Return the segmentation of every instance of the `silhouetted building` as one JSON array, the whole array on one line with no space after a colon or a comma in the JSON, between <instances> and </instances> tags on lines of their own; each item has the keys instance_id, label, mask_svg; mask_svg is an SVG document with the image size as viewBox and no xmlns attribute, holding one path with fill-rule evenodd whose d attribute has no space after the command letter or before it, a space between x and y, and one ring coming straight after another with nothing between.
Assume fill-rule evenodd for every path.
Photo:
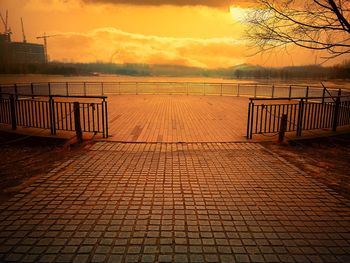
<instances>
[{"instance_id":1,"label":"silhouetted building","mask_svg":"<svg viewBox=\"0 0 350 263\"><path fill-rule=\"evenodd\" d=\"M30 64L45 63L45 55L44 46L40 44L29 43L19 42L12 42L11 39L10 34L0 34L0 63L4 65L19 64Z\"/></svg>"}]
</instances>

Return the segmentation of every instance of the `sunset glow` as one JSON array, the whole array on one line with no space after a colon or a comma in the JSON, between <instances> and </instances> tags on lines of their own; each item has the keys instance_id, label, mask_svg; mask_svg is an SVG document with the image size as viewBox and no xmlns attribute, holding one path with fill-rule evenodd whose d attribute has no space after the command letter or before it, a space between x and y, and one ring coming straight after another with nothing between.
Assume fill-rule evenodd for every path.
<instances>
[{"instance_id":1,"label":"sunset glow","mask_svg":"<svg viewBox=\"0 0 350 263\"><path fill-rule=\"evenodd\" d=\"M288 65L311 64L318 60L315 53L294 48L289 49L282 53L275 52L263 55L252 56L255 52L254 47L248 47L243 35L245 30L242 21L248 12L244 1L236 1L234 6L230 1L198 1L202 5L193 5L185 4L186 1L128 1L98 0L26 0L2 0L1 11L9 10L9 21L13 34L11 38L15 41L22 41L20 18L23 17L27 39L31 42L42 43L36 37L45 33L59 35L48 39L48 51L51 60L70 62L98 62L169 64L192 66L209 68L220 67L228 67L243 63L250 63L277 66Z\"/></svg>"}]
</instances>

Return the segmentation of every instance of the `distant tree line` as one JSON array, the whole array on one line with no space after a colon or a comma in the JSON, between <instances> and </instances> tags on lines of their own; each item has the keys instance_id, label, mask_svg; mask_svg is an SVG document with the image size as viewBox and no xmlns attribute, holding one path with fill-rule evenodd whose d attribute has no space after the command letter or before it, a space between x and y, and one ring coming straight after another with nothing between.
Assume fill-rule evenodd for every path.
<instances>
[{"instance_id":1,"label":"distant tree line","mask_svg":"<svg viewBox=\"0 0 350 263\"><path fill-rule=\"evenodd\" d=\"M147 64L123 64L101 63L71 63L53 62L45 64L22 64L0 65L0 74L37 74L68 75L83 75L106 74L112 74L134 76L164 76L187 77L217 77L237 79L252 78L258 78L303 79L350 79L350 59L340 64L333 66L326 67L318 65L297 66L283 67L265 67L247 64L238 65L230 68L226 68L208 69L175 65Z\"/></svg>"}]
</instances>

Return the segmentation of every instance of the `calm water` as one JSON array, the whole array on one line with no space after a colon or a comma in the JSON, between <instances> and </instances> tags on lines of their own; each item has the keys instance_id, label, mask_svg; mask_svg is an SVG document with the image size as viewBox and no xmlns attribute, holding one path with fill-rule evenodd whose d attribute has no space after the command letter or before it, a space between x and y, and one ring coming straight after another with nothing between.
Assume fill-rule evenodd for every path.
<instances>
[{"instance_id":1,"label":"calm water","mask_svg":"<svg viewBox=\"0 0 350 263\"><path fill-rule=\"evenodd\" d=\"M228 79L216 78L194 77L139 77L125 76L111 75L89 76L71 76L49 75L34 75L30 74L26 75L0 75L0 84L24 83L33 82L117 82L121 81L144 82L199 82L222 83L259 83L282 84L294 84L317 85L322 85L320 80L300 80L262 79ZM350 89L350 81L335 80L333 81L322 81L325 86L331 88L341 86Z\"/></svg>"}]
</instances>

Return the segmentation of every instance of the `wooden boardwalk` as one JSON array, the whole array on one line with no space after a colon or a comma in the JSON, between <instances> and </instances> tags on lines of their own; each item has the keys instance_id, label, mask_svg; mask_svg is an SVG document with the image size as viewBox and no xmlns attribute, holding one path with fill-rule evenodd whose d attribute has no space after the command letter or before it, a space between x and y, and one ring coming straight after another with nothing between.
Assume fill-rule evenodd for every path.
<instances>
[{"instance_id":1,"label":"wooden boardwalk","mask_svg":"<svg viewBox=\"0 0 350 263\"><path fill-rule=\"evenodd\" d=\"M108 97L109 127L109 133L111 137L107 140L115 141L136 142L220 142L245 141L248 103L250 101L246 98L232 97L210 96L162 95L116 95Z\"/></svg>"}]
</instances>

